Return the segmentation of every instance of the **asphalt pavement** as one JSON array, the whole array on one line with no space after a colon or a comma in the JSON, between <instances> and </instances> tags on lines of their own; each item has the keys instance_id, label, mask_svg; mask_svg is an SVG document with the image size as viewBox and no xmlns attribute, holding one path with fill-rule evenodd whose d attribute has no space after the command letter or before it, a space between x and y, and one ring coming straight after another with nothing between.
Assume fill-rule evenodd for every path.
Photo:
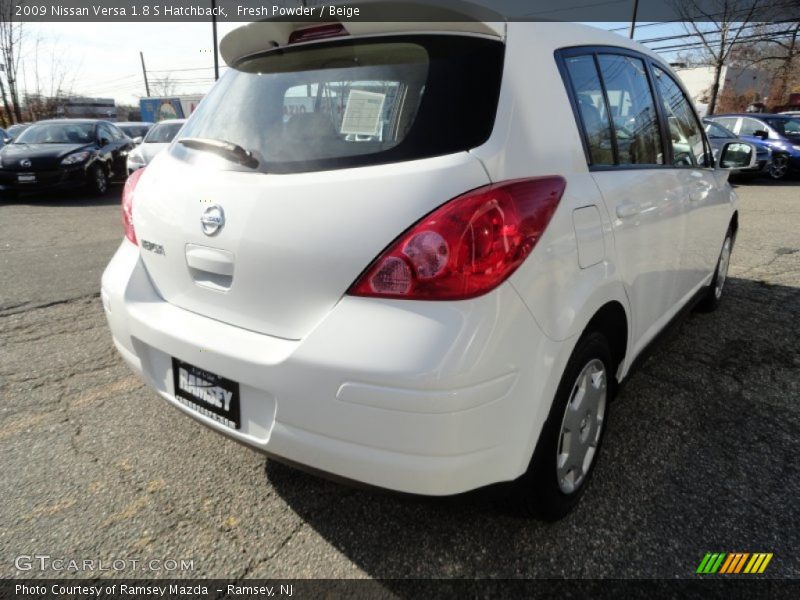
<instances>
[{"instance_id":1,"label":"asphalt pavement","mask_svg":"<svg viewBox=\"0 0 800 600\"><path fill-rule=\"evenodd\" d=\"M122 237L116 186L106 198L90 201L77 195L0 203L0 490L0 577L352 577L375 578L483 577L691 577L706 552L774 552L767 574L775 578L800 578L800 377L800 181L786 183L748 182L737 187L741 200L740 230L722 307L714 315L691 314L671 330L612 403L604 448L595 476L577 511L559 523L546 524L507 513L484 493L435 500L357 489L304 474L221 437L173 410L129 372L114 350L98 296L100 274ZM127 561L124 569L55 571L51 559ZM47 554L45 570L17 558Z\"/></svg>"}]
</instances>

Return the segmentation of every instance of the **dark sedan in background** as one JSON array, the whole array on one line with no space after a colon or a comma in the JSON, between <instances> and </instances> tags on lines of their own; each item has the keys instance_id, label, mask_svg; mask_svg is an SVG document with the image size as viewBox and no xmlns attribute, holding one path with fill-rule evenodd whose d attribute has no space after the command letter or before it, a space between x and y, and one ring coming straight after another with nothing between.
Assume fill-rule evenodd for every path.
<instances>
[{"instance_id":1,"label":"dark sedan in background","mask_svg":"<svg viewBox=\"0 0 800 600\"><path fill-rule=\"evenodd\" d=\"M111 123L98 120L59 119L39 122L26 129L11 143L0 149L0 190L5 194L14 194L18 192L73 188L85 188L92 193L102 195L108 190L109 181L125 178L127 154L134 146L133 142Z\"/></svg>"}]
</instances>

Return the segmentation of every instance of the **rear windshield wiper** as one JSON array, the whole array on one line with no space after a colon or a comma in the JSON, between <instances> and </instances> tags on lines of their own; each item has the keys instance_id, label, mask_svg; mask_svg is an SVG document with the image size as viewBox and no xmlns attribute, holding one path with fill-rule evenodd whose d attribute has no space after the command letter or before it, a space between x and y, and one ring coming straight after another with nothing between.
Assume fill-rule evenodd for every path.
<instances>
[{"instance_id":1,"label":"rear windshield wiper","mask_svg":"<svg viewBox=\"0 0 800 600\"><path fill-rule=\"evenodd\" d=\"M245 166L252 168L258 167L259 163L251 152L236 144L221 140L201 138L184 138L177 141L181 144L193 149L213 152L227 159Z\"/></svg>"}]
</instances>

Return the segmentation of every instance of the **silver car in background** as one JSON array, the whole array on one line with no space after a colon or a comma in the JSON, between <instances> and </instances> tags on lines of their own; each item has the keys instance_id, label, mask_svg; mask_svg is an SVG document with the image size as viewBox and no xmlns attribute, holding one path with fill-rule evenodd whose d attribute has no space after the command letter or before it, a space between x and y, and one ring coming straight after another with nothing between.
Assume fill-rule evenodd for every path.
<instances>
[{"instance_id":1,"label":"silver car in background","mask_svg":"<svg viewBox=\"0 0 800 600\"><path fill-rule=\"evenodd\" d=\"M144 138L141 144L134 149L128 156L127 161L127 171L129 175L135 171L146 166L158 153L169 146L175 136L180 130L185 122L185 119L172 119L174 120L163 121L158 123L152 127Z\"/></svg>"}]
</instances>

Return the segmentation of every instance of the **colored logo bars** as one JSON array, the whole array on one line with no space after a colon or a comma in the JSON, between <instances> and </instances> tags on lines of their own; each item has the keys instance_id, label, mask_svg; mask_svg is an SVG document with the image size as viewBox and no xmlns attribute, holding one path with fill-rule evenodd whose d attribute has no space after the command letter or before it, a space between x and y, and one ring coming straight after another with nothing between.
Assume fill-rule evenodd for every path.
<instances>
[{"instance_id":1,"label":"colored logo bars","mask_svg":"<svg viewBox=\"0 0 800 600\"><path fill-rule=\"evenodd\" d=\"M762 574L773 557L773 553L707 553L697 568L696 573L701 574Z\"/></svg>"}]
</instances>

